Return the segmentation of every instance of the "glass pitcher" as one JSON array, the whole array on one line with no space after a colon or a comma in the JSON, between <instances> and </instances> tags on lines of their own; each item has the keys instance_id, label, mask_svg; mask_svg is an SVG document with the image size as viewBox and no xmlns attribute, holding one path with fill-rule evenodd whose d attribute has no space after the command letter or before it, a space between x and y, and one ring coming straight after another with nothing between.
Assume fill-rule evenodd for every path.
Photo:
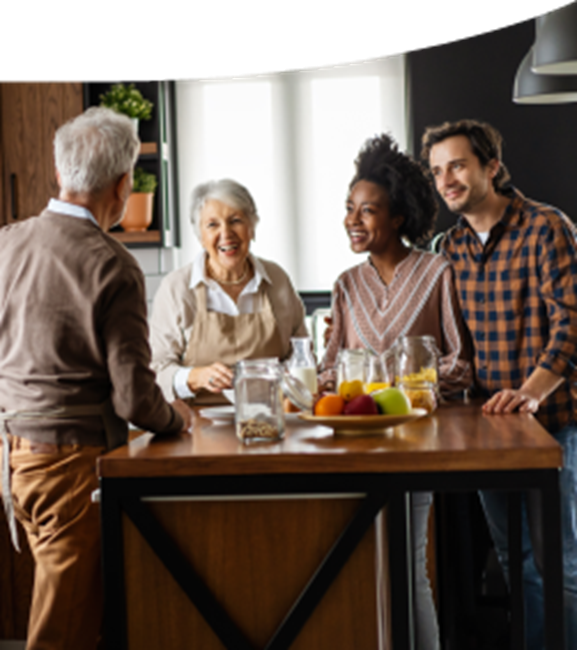
<instances>
[{"instance_id":1,"label":"glass pitcher","mask_svg":"<svg viewBox=\"0 0 577 650\"><path fill-rule=\"evenodd\" d=\"M268 359L256 359L239 361L236 365L235 380L235 421L237 437L244 442L263 441L274 441L284 437L285 421L282 403L282 390L281 386L282 372L282 366L277 358Z\"/></svg>"},{"instance_id":2,"label":"glass pitcher","mask_svg":"<svg viewBox=\"0 0 577 650\"><path fill-rule=\"evenodd\" d=\"M438 352L434 336L404 336L397 340L395 347L395 383L405 391L411 401L413 408L425 408L429 413L434 411L437 406L439 390L438 377Z\"/></svg>"},{"instance_id":3,"label":"glass pitcher","mask_svg":"<svg viewBox=\"0 0 577 650\"><path fill-rule=\"evenodd\" d=\"M366 382L366 361L368 353L366 349L343 349L339 351L337 362L337 392L348 401L356 396L364 393L364 386Z\"/></svg>"},{"instance_id":4,"label":"glass pitcher","mask_svg":"<svg viewBox=\"0 0 577 650\"><path fill-rule=\"evenodd\" d=\"M292 352L286 364L286 368L290 374L300 380L314 396L318 391L317 372L315 359L312 349L312 339L309 337L291 337Z\"/></svg>"},{"instance_id":5,"label":"glass pitcher","mask_svg":"<svg viewBox=\"0 0 577 650\"><path fill-rule=\"evenodd\" d=\"M368 351L365 358L365 364L364 391L367 394L390 387L393 384L394 374L390 372L390 366L388 358L389 352L378 355Z\"/></svg>"}]
</instances>

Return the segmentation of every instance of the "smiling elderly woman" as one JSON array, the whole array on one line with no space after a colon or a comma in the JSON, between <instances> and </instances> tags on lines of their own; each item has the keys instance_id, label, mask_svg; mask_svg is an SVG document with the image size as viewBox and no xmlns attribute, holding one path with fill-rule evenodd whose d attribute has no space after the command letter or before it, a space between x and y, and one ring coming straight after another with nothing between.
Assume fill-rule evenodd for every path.
<instances>
[{"instance_id":1,"label":"smiling elderly woman","mask_svg":"<svg viewBox=\"0 0 577 650\"><path fill-rule=\"evenodd\" d=\"M246 188L232 180L224 179L201 184L192 193L191 220L204 250L188 265L171 273L164 278L155 296L151 321L152 366L157 373L159 382L166 396L194 399L195 404L224 402L221 391L232 386L233 372L232 367L238 360L267 357L285 358L289 353L291 336L307 336L304 320L304 308L287 275L277 264L256 257L249 252L259 218L252 197Z\"/></svg>"}]
</instances>

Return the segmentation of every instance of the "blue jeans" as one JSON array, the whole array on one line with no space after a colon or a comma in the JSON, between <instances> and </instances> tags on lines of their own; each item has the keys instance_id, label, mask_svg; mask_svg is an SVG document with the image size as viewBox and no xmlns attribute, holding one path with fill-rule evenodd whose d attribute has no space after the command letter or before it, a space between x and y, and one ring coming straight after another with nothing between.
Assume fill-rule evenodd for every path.
<instances>
[{"instance_id":1,"label":"blue jeans","mask_svg":"<svg viewBox=\"0 0 577 650\"><path fill-rule=\"evenodd\" d=\"M577 424L570 424L553 436L563 448L564 459L560 479L564 588L564 602L566 625L566 646L568 650L577 649ZM524 501L522 517L522 547L523 579L525 603L525 622L527 650L543 650L544 644L543 630L544 626L543 597L543 586L541 577L542 559L542 550L536 525L539 519L536 505L530 497ZM506 579L508 579L508 532L507 528L508 511L508 492L482 491L480 495L490 532Z\"/></svg>"},{"instance_id":2,"label":"blue jeans","mask_svg":"<svg viewBox=\"0 0 577 650\"><path fill-rule=\"evenodd\" d=\"M435 606L426 566L427 560L427 533L429 513L432 500L432 493L426 492L413 492L412 507L413 545L415 572L415 602L416 650L439 650L439 631Z\"/></svg>"}]
</instances>

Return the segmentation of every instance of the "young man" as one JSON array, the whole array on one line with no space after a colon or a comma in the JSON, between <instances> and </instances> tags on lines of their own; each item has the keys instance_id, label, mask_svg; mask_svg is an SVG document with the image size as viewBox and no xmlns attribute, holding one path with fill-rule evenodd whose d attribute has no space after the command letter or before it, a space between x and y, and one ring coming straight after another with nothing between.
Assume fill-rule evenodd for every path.
<instances>
[{"instance_id":1,"label":"young man","mask_svg":"<svg viewBox=\"0 0 577 650\"><path fill-rule=\"evenodd\" d=\"M451 211L460 215L455 226L448 231L442 241L442 253L452 262L463 315L472 335L477 386L487 400L483 407L487 414L510 413L516 411L533 413L564 448L564 466L561 476L565 610L567 622L567 648L577 648L577 388L577 229L568 217L555 208L526 198L508 183L509 175L501 160L501 136L492 126L471 120L463 120L427 129L423 137L422 157L429 165L437 190ZM529 500L523 531L523 567L526 607L527 650L541 650L543 646L542 548L531 524L537 515L536 505ZM507 534L507 493L483 492L481 498L499 557L506 574L508 567Z\"/></svg>"},{"instance_id":2,"label":"young man","mask_svg":"<svg viewBox=\"0 0 577 650\"><path fill-rule=\"evenodd\" d=\"M27 650L95 650L101 627L102 599L100 572L100 526L98 505L91 502L91 494L97 487L96 458L108 449L127 441L127 421L159 434L170 434L189 429L191 414L183 402L166 403L149 367L150 359L143 273L127 250L105 232L121 219L132 187L132 170L140 144L129 119L108 109L90 109L56 131L55 158L60 194L40 216L0 229L0 428L2 444L2 495L11 527L15 531L13 511L24 527L36 566L27 640Z\"/></svg>"}]
</instances>

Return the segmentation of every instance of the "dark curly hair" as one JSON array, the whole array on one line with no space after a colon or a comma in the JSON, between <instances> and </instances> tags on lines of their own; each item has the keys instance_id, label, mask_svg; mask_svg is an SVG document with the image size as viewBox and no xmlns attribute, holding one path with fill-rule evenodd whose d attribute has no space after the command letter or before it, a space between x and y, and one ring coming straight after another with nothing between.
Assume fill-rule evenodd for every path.
<instances>
[{"instance_id":1,"label":"dark curly hair","mask_svg":"<svg viewBox=\"0 0 577 650\"><path fill-rule=\"evenodd\" d=\"M432 146L450 137L461 135L465 136L469 141L473 152L480 162L484 169L490 161L496 159L500 164L499 169L493 180L493 184L495 191L503 193L506 189L511 180L510 175L502 160L502 137L498 130L487 123L471 119L463 119L455 122L446 122L438 126L427 127L422 138L422 146L421 157L428 166Z\"/></svg>"},{"instance_id":2,"label":"dark curly hair","mask_svg":"<svg viewBox=\"0 0 577 650\"><path fill-rule=\"evenodd\" d=\"M424 244L431 238L438 209L433 187L422 166L409 155L401 152L392 137L385 133L367 140L361 149L355 161L356 172L349 186L349 192L357 182L364 180L377 184L387 191L391 216L404 216L403 222L399 229L399 235L407 239L411 244L420 245Z\"/></svg>"}]
</instances>

